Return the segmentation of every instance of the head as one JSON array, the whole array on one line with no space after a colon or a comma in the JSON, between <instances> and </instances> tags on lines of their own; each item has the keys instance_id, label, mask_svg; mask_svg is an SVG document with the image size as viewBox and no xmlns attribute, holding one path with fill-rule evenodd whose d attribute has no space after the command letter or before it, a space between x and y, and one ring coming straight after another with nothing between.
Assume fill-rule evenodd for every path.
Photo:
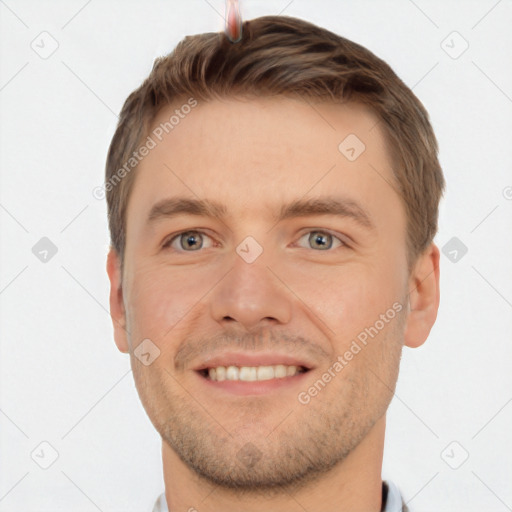
<instances>
[{"instance_id":1,"label":"head","mask_svg":"<svg viewBox=\"0 0 512 512\"><path fill-rule=\"evenodd\" d=\"M151 420L172 452L195 474L226 488L259 490L303 484L346 460L383 418L395 388L402 347L422 345L435 321L439 300L439 251L433 242L444 180L437 156L437 143L425 108L388 65L364 47L304 21L292 18L268 16L244 22L241 41L233 45L222 32L185 37L170 55L157 59L148 79L126 99L107 158L106 186L111 244L107 267L111 283L111 309L117 347L130 355L138 393ZM218 389L201 372L226 353L275 354L300 362L307 370L271 392L241 395ZM145 341L152 364L143 364L137 355Z\"/></svg>"}]
</instances>

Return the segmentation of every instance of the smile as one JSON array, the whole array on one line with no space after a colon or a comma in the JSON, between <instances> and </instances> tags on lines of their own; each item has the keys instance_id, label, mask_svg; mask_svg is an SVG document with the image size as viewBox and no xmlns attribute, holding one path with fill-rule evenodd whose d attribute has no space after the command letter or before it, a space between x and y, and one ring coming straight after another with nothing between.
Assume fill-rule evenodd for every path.
<instances>
[{"instance_id":1,"label":"smile","mask_svg":"<svg viewBox=\"0 0 512 512\"><path fill-rule=\"evenodd\" d=\"M298 374L308 371L305 367L293 365L284 365L280 364L271 366L244 366L240 367L236 366L220 366L208 368L198 371L202 376L213 381L244 381L248 382L269 380L274 379L281 379L287 377L292 377Z\"/></svg>"}]
</instances>

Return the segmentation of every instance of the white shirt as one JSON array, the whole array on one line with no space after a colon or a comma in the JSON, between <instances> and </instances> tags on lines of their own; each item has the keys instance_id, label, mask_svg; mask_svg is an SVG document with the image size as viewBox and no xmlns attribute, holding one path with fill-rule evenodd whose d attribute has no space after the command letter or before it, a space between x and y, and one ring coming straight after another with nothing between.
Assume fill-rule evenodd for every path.
<instances>
[{"instance_id":1,"label":"white shirt","mask_svg":"<svg viewBox=\"0 0 512 512\"><path fill-rule=\"evenodd\" d=\"M389 481L383 481L383 503L383 508L380 512L407 512L407 510L403 503L402 497L398 488L394 483L388 480ZM162 493L158 498L151 512L169 512L166 500L165 493Z\"/></svg>"}]
</instances>

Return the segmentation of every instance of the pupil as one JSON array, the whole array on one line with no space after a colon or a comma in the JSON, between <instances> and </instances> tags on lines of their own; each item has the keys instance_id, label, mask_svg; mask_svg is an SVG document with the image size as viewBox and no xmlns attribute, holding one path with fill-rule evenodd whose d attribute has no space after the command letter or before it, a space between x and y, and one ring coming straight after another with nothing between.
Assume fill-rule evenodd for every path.
<instances>
[{"instance_id":1,"label":"pupil","mask_svg":"<svg viewBox=\"0 0 512 512\"><path fill-rule=\"evenodd\" d=\"M315 244L316 242L322 249L326 249L330 248L330 244L325 243L325 238L331 235L323 234L318 234L312 233L314 234L310 235L314 237Z\"/></svg>"},{"instance_id":2,"label":"pupil","mask_svg":"<svg viewBox=\"0 0 512 512\"><path fill-rule=\"evenodd\" d=\"M198 246L197 242L196 237L195 235L188 235L186 238L186 244L188 248L194 248L194 243L196 247Z\"/></svg>"}]
</instances>

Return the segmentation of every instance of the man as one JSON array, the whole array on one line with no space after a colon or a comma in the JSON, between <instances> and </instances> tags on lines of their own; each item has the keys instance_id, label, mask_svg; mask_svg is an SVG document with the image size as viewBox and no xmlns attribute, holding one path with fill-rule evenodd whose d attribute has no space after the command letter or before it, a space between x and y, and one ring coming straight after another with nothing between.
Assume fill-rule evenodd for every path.
<instances>
[{"instance_id":1,"label":"man","mask_svg":"<svg viewBox=\"0 0 512 512\"><path fill-rule=\"evenodd\" d=\"M111 284L110 305L116 344L121 352L129 353L137 391L151 421L161 436L165 491L156 502L154 511L247 511L372 512L405 510L397 485L381 480L386 411L395 390L402 346L417 347L425 341L435 321L439 303L439 250L433 242L444 181L437 157L437 142L424 107L387 64L359 45L297 18L267 16L243 23L242 40L232 44L223 32L186 37L168 57L157 59L149 78L127 98L107 158L106 187L112 245L106 266Z\"/></svg>"}]
</instances>

